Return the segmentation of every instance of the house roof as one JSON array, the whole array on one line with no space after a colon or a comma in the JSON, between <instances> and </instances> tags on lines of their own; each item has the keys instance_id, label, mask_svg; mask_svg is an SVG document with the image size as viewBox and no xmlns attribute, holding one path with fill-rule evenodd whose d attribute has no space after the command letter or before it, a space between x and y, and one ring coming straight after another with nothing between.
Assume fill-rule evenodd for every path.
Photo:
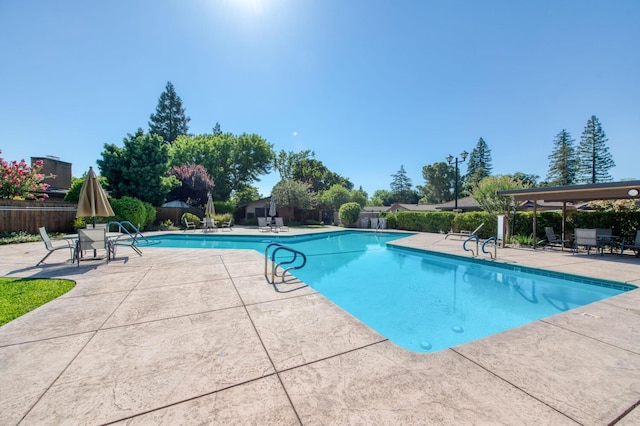
<instances>
[{"instance_id":1,"label":"house roof","mask_svg":"<svg viewBox=\"0 0 640 426\"><path fill-rule=\"evenodd\" d=\"M478 203L473 197L469 196L469 197L458 198L458 209L465 210L470 211L468 210L473 210L477 211L482 210ZM455 200L453 200L448 202L440 204L435 207L438 210L454 210L455 206Z\"/></svg>"},{"instance_id":2,"label":"house roof","mask_svg":"<svg viewBox=\"0 0 640 426\"><path fill-rule=\"evenodd\" d=\"M517 190L512 190L498 191L497 195L505 195L512 196L516 201L533 200L558 201L572 201L574 202L596 200L623 199L640 199L640 180L632 180L634 181L614 182L580 185L575 185L533 188Z\"/></svg>"}]
</instances>

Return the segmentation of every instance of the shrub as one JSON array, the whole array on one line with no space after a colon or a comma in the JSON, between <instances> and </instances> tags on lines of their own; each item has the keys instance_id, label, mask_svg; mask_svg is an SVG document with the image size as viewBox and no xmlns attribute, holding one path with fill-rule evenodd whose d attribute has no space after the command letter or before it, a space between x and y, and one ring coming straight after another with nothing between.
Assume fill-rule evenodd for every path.
<instances>
[{"instance_id":1,"label":"shrub","mask_svg":"<svg viewBox=\"0 0 640 426\"><path fill-rule=\"evenodd\" d=\"M198 216L192 213L186 212L181 217L180 221L180 225L181 227L185 227L185 219L189 222L190 222L198 226L201 220Z\"/></svg>"},{"instance_id":2,"label":"shrub","mask_svg":"<svg viewBox=\"0 0 640 426\"><path fill-rule=\"evenodd\" d=\"M354 225L357 221L361 210L361 208L359 204L355 202L350 202L342 205L339 210L339 217L341 221L346 226L350 226Z\"/></svg>"},{"instance_id":3,"label":"shrub","mask_svg":"<svg viewBox=\"0 0 640 426\"><path fill-rule=\"evenodd\" d=\"M111 199L110 203L116 215L114 219L120 222L124 221L128 221L141 230L148 224L147 219L148 216L147 209L142 201L136 198L125 196L118 199Z\"/></svg>"}]
</instances>

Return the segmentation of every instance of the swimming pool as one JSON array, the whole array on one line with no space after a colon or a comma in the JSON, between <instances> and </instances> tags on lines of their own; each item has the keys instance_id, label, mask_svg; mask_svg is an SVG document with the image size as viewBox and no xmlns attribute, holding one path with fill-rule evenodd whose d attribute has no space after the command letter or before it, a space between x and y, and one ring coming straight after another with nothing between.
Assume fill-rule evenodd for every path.
<instances>
[{"instance_id":1,"label":"swimming pool","mask_svg":"<svg viewBox=\"0 0 640 426\"><path fill-rule=\"evenodd\" d=\"M386 243L412 234L404 233L377 233L353 231L336 232L298 236L234 236L186 234L151 237L160 247L251 249L264 253L265 247L272 242L284 244L304 253L308 257L305 268L294 271L294 275L360 320L401 347L418 352L434 352L494 334L631 290L635 287L621 283L548 272L531 268L510 266L456 256L390 246Z\"/></svg>"}]
</instances>

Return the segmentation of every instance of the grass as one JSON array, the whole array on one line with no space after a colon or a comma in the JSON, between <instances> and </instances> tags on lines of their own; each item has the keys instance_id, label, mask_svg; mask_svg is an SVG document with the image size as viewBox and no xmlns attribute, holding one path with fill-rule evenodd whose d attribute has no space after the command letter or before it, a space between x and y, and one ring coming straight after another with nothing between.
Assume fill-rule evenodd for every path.
<instances>
[{"instance_id":1,"label":"grass","mask_svg":"<svg viewBox=\"0 0 640 426\"><path fill-rule=\"evenodd\" d=\"M70 291L75 286L75 282L63 279L41 279L19 278L0 278L0 326L5 324Z\"/></svg>"}]
</instances>

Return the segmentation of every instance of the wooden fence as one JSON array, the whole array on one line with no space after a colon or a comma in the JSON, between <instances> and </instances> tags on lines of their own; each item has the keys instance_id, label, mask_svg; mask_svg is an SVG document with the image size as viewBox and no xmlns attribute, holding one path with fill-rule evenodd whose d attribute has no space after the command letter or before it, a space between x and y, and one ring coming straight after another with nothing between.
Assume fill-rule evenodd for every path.
<instances>
[{"instance_id":1,"label":"wooden fence","mask_svg":"<svg viewBox=\"0 0 640 426\"><path fill-rule=\"evenodd\" d=\"M43 226L50 232L71 233L75 232L73 225L77 209L77 204L57 201L32 201L0 199L0 233L9 233L22 231L33 234L38 234L38 228ZM203 209L193 208L182 208L156 207L156 224L170 219L175 225L180 226L180 220L183 213L190 212L202 217L204 213Z\"/></svg>"},{"instance_id":2,"label":"wooden fence","mask_svg":"<svg viewBox=\"0 0 640 426\"><path fill-rule=\"evenodd\" d=\"M22 231L33 234L38 234L38 227L45 226L49 232L74 232L73 225L77 209L77 204L64 202L52 201L47 201L43 202L37 201L16 200L0 199L0 233L8 233Z\"/></svg>"}]
</instances>

